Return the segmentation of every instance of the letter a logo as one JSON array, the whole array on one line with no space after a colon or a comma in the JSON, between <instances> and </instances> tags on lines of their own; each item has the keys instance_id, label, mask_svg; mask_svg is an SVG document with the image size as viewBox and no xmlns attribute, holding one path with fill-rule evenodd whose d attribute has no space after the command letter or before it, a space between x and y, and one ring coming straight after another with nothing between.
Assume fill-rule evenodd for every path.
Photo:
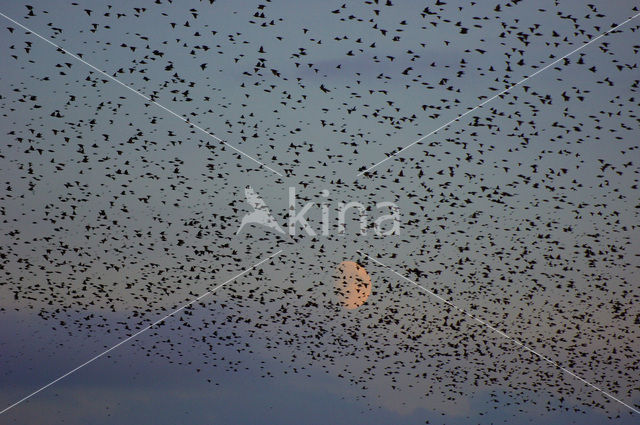
<instances>
[{"instance_id":1,"label":"letter a logo","mask_svg":"<svg viewBox=\"0 0 640 425\"><path fill-rule=\"evenodd\" d=\"M269 209L264 201L256 193L250 185L245 188L245 196L249 205L253 207L254 211L245 215L242 219L240 227L236 234L239 234L246 224L260 224L278 232L284 234L285 232L275 220L271 214Z\"/></svg>"}]
</instances>

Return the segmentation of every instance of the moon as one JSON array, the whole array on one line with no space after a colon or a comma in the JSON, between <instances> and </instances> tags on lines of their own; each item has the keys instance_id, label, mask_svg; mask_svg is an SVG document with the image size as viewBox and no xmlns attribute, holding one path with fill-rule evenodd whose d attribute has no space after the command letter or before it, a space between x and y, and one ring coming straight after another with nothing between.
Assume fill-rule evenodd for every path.
<instances>
[{"instance_id":1,"label":"moon","mask_svg":"<svg viewBox=\"0 0 640 425\"><path fill-rule=\"evenodd\" d=\"M371 279L364 267L352 261L342 261L336 269L336 277L334 282L334 286L336 297L342 306L348 310L352 310L356 309L365 303L371 293L372 284Z\"/></svg>"}]
</instances>

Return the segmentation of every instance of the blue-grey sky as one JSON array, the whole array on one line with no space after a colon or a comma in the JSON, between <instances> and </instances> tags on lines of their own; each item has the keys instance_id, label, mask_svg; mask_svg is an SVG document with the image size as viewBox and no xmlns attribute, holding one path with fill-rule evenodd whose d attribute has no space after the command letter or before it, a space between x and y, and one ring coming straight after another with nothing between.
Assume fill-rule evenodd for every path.
<instances>
[{"instance_id":1,"label":"blue-grey sky","mask_svg":"<svg viewBox=\"0 0 640 425\"><path fill-rule=\"evenodd\" d=\"M3 423L372 423L636 423L638 414L399 277L398 272L636 409L640 409L638 374L639 163L637 18L374 168L366 177L357 174L639 12L631 1L582 4L565 1L423 2L161 1L134 5L129 2L3 2L1 12L245 153L241 154L3 18L0 71L3 143L0 149L0 310L2 329L0 410L280 249L284 252L154 328L3 414ZM285 237L254 225L236 235L242 216L251 210L243 195L246 185L258 192L282 227L287 224L289 187L296 187L299 205L315 203L306 217L320 234L323 203L330 209L330 235ZM345 234L337 234L338 205L354 200L365 205L370 222L379 216L377 202L394 201L401 212L401 234L389 236L360 235L357 214L350 213ZM361 263L372 277L373 295L355 312L339 308L333 293L334 268L344 259ZM277 171L281 176L247 158L247 154Z\"/></svg>"}]
</instances>

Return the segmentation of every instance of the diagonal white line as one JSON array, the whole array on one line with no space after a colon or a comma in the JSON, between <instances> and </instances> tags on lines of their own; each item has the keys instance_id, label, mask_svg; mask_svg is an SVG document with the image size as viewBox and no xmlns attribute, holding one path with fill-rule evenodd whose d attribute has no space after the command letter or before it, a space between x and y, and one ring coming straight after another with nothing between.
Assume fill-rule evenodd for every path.
<instances>
[{"instance_id":1,"label":"diagonal white line","mask_svg":"<svg viewBox=\"0 0 640 425\"><path fill-rule=\"evenodd\" d=\"M134 339L151 328L163 322L177 313L197 302L203 298L211 294L228 283L235 280L248 272L281 253L282 249L257 263L215 287L211 290L201 295L195 299L183 305L169 314L159 319L143 328L134 334L126 338L110 348L97 355L71 370L45 385L11 405L0 411L0 415L25 401L61 380L105 355L131 340Z\"/></svg>"},{"instance_id":2,"label":"diagonal white line","mask_svg":"<svg viewBox=\"0 0 640 425\"><path fill-rule=\"evenodd\" d=\"M224 144L238 153L248 158L259 165L283 178L281 173L273 169L255 158L223 140L194 123L138 91L114 77L108 74L74 54L63 48L20 23L1 12L0 15L30 33L84 64L97 72L129 90L155 105L205 134Z\"/></svg>"},{"instance_id":3,"label":"diagonal white line","mask_svg":"<svg viewBox=\"0 0 640 425\"><path fill-rule=\"evenodd\" d=\"M360 254L364 256L381 266L388 269L401 278L411 283L451 307L470 318L483 325L507 339L511 341L550 364L577 379L605 395L609 398L621 404L635 412L640 414L640 410L633 407L617 398L608 392L589 382L547 357L541 354L514 338L501 331L483 320L458 307L449 301L414 281L397 272L393 269L374 258L360 251L356 251Z\"/></svg>"},{"instance_id":4,"label":"diagonal white line","mask_svg":"<svg viewBox=\"0 0 640 425\"><path fill-rule=\"evenodd\" d=\"M486 100L478 105L441 126L415 141L404 147L363 171L357 174L357 178L377 167L383 163L396 156L437 132L445 128L488 103L501 96L535 76L561 61L586 47L594 42L626 24L640 15L638 12L637 14L594 38L577 48L545 66L537 71L505 89L499 93Z\"/></svg>"}]
</instances>

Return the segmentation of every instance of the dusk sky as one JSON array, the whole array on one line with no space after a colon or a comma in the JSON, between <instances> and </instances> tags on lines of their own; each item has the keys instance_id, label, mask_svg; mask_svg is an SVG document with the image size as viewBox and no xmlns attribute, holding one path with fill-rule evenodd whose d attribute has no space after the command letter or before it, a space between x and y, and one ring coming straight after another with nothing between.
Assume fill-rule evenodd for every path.
<instances>
[{"instance_id":1,"label":"dusk sky","mask_svg":"<svg viewBox=\"0 0 640 425\"><path fill-rule=\"evenodd\" d=\"M0 423L15 424L355 424L636 424L640 422L640 135L639 8L632 2L510 1L477 2L372 0L355 2L179 0L103 1L0 1L2 142L0 157Z\"/></svg>"}]
</instances>

